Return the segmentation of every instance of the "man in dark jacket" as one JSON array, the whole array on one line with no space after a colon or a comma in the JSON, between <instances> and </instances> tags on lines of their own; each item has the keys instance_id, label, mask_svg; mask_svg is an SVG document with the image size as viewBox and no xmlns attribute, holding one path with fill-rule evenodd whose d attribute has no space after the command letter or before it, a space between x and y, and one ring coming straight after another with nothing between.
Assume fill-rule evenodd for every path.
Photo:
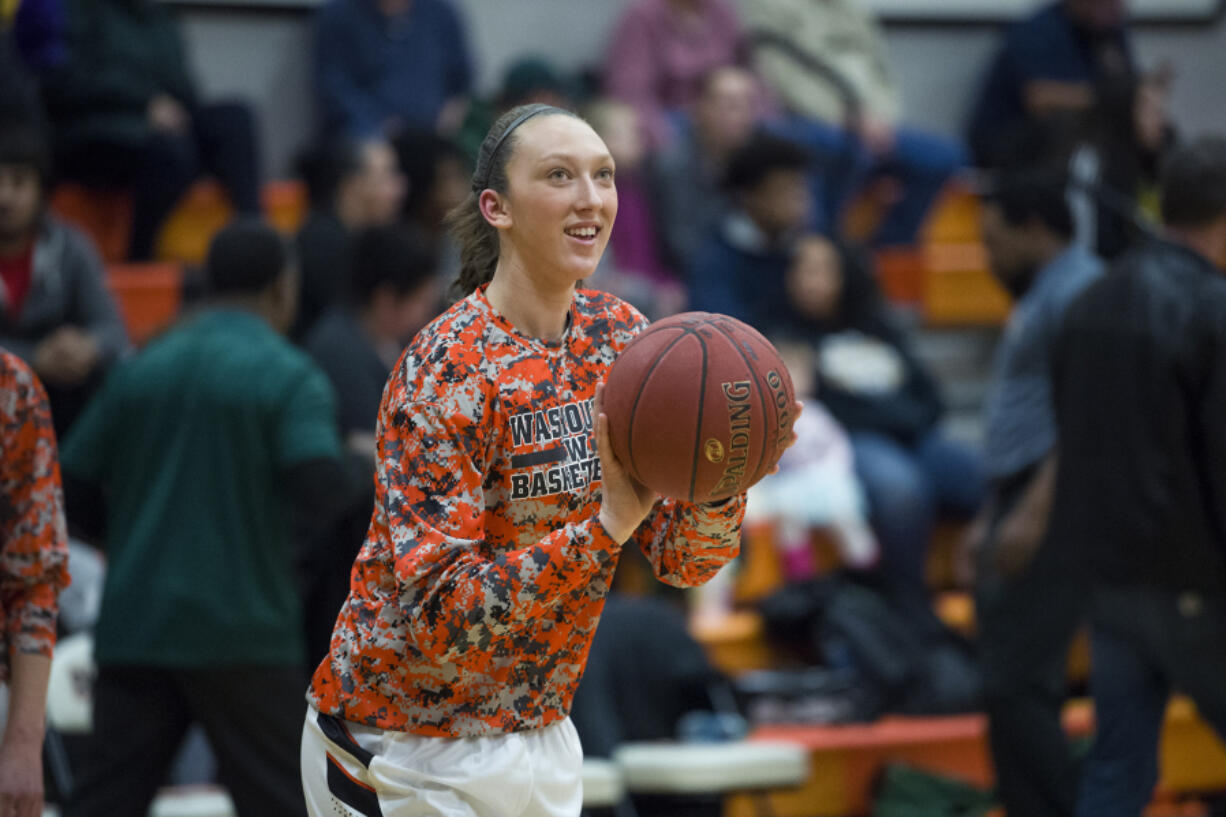
<instances>
[{"instance_id":1,"label":"man in dark jacket","mask_svg":"<svg viewBox=\"0 0 1226 817\"><path fill-rule=\"evenodd\" d=\"M254 128L250 111L238 103L203 105L189 70L186 53L172 12L157 0L67 0L67 58L42 72L46 101L56 132L56 160L61 176L90 186L131 188L134 195L134 213L129 256L140 261L152 256L158 229L187 187L203 172L218 176L238 212L259 212L259 183Z\"/></svg>"},{"instance_id":2,"label":"man in dark jacket","mask_svg":"<svg viewBox=\"0 0 1226 817\"><path fill-rule=\"evenodd\" d=\"M1167 699L1174 688L1188 694L1220 735L1226 735L1226 463L1226 153L1226 139L1214 137L1192 143L1173 152L1163 173L1162 212L1166 233L1122 257L1107 276L1093 286L1071 307L1054 351L1054 392L1060 451L1051 538L1083 547L1092 588L1093 670L1098 734L1083 777L1077 813L1083 817L1140 815L1157 779L1157 746Z\"/></svg>"}]
</instances>

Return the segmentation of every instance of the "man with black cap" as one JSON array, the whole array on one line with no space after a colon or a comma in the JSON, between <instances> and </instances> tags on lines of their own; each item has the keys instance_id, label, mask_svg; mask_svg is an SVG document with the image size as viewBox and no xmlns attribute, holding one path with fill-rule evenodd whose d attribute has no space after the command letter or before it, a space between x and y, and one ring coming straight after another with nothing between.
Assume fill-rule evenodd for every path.
<instances>
[{"instance_id":1,"label":"man with black cap","mask_svg":"<svg viewBox=\"0 0 1226 817\"><path fill-rule=\"evenodd\" d=\"M1165 233L1127 253L1070 308L1055 348L1053 383L1060 452L1050 539L1083 546L1091 585L1092 677L1097 733L1083 774L1077 812L1078 817L1128 817L1140 814L1152 795L1158 772L1158 743L1168 697L1176 689L1192 697L1204 719L1226 738L1226 422L1226 144L1226 138L1206 137L1174 150L1163 171L1161 204Z\"/></svg>"},{"instance_id":2,"label":"man with black cap","mask_svg":"<svg viewBox=\"0 0 1226 817\"><path fill-rule=\"evenodd\" d=\"M190 723L201 724L218 758L220 776L243 817L304 814L297 755L304 667L300 596L295 580L288 513L301 507L318 516L326 513L340 467L331 387L321 371L281 335L293 321L298 278L281 237L259 221L240 221L224 229L213 241L205 263L214 301L119 365L65 442L62 462L70 484L96 485L105 492L105 548L109 565L95 637L94 735L66 813L75 817L144 816Z\"/></svg>"}]
</instances>

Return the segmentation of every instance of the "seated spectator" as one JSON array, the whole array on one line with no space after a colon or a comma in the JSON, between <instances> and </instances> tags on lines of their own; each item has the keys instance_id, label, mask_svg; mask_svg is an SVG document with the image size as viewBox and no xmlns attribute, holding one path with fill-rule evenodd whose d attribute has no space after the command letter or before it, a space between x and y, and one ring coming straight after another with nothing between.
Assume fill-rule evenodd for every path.
<instances>
[{"instance_id":1,"label":"seated spectator","mask_svg":"<svg viewBox=\"0 0 1226 817\"><path fill-rule=\"evenodd\" d=\"M758 118L755 108L756 79L749 71L731 65L711 70L703 79L700 92L690 109L689 123L676 140L658 153L652 162L652 193L667 263L675 270L685 269L702 241L731 205L721 183L729 158L751 138Z\"/></svg>"},{"instance_id":2,"label":"seated spectator","mask_svg":"<svg viewBox=\"0 0 1226 817\"><path fill-rule=\"evenodd\" d=\"M1001 47L993 59L969 121L967 138L977 167L1004 167L1034 160L1035 144L1064 142L1076 130L1080 120L1094 105L1103 87L1137 75L1124 0L1056 0L1008 29Z\"/></svg>"},{"instance_id":3,"label":"seated spectator","mask_svg":"<svg viewBox=\"0 0 1226 817\"><path fill-rule=\"evenodd\" d=\"M39 97L36 84L15 52L10 39L0 30L0 74L7 78L0 86L0 127L7 127L10 122L28 122L39 112Z\"/></svg>"},{"instance_id":4,"label":"seated spectator","mask_svg":"<svg viewBox=\"0 0 1226 817\"><path fill-rule=\"evenodd\" d=\"M684 287L673 272L662 261L652 201L647 188L645 146L640 118L635 110L625 103L607 99L594 102L585 109L585 117L607 146L616 164L616 182L618 194L618 211L607 249L593 279L593 285L607 290L630 302L652 320L676 313L683 308L685 299Z\"/></svg>"},{"instance_id":5,"label":"seated spectator","mask_svg":"<svg viewBox=\"0 0 1226 817\"><path fill-rule=\"evenodd\" d=\"M97 252L83 234L47 213L46 202L50 164L45 141L38 127L13 125L0 129L0 344L27 362L44 382L50 398L56 429L61 434L68 428L102 380L105 372L127 347L129 339L114 299L105 284L105 271Z\"/></svg>"},{"instance_id":6,"label":"seated spectator","mask_svg":"<svg viewBox=\"0 0 1226 817\"><path fill-rule=\"evenodd\" d=\"M129 188L135 196L129 256L137 261L151 259L160 227L190 184L204 173L218 177L238 213L259 213L259 168L254 123L250 109L238 102L205 104L190 73L181 36L171 10L165 4L143 0L67 0L67 59L42 73L45 97L55 130L56 165L60 177L89 186Z\"/></svg>"},{"instance_id":7,"label":"seated spectator","mask_svg":"<svg viewBox=\"0 0 1226 817\"><path fill-rule=\"evenodd\" d=\"M315 22L315 82L323 134L339 134L358 139L388 138L407 128L435 129L447 134L456 131L463 119L473 79L472 61L467 46L464 25L451 0L330 0L317 11Z\"/></svg>"},{"instance_id":8,"label":"seated spectator","mask_svg":"<svg viewBox=\"0 0 1226 817\"><path fill-rule=\"evenodd\" d=\"M670 143L676 134L675 114L690 108L699 95L704 77L715 68L730 65L746 66L749 55L744 33L735 9L725 0L635 0L627 8L613 30L603 65L603 89L606 94L631 104L644 119L652 152Z\"/></svg>"},{"instance_id":9,"label":"seated spectator","mask_svg":"<svg viewBox=\"0 0 1226 817\"><path fill-rule=\"evenodd\" d=\"M506 69L500 90L490 98L475 98L470 101L464 121L456 140L472 163L476 162L481 144L488 130L503 113L520 105L539 103L569 109L573 107L575 98L578 94L576 85L561 74L546 57L531 55L514 60Z\"/></svg>"},{"instance_id":10,"label":"seated spectator","mask_svg":"<svg viewBox=\"0 0 1226 817\"><path fill-rule=\"evenodd\" d=\"M64 0L18 0L12 22L12 37L18 52L24 62L30 69L40 73L58 67L67 59L67 21Z\"/></svg>"},{"instance_id":11,"label":"seated spectator","mask_svg":"<svg viewBox=\"0 0 1226 817\"><path fill-rule=\"evenodd\" d=\"M796 397L804 402L804 410L797 418L793 428L798 440L781 457L778 471L768 475L748 490L746 522L772 522L786 580L793 582L814 578L816 571L811 535L817 528L829 532L837 548L843 566L860 571L876 565L880 552L867 520L867 501L854 469L854 457L848 436L817 398L813 347L782 335L773 341L790 373Z\"/></svg>"},{"instance_id":12,"label":"seated spectator","mask_svg":"<svg viewBox=\"0 0 1226 817\"><path fill-rule=\"evenodd\" d=\"M337 613L349 590L350 569L365 538L374 499L375 431L379 405L388 376L410 338L436 314L442 288L434 271L432 255L401 226L391 225L363 231L355 238L351 282L347 297L324 314L306 338L305 348L328 377L337 396L338 431L347 448L346 465L356 489L343 515L325 537L329 546L319 549L314 560L304 566L304 620L308 668L314 668L327 653Z\"/></svg>"},{"instance_id":13,"label":"seated spectator","mask_svg":"<svg viewBox=\"0 0 1226 817\"><path fill-rule=\"evenodd\" d=\"M370 456L373 462L375 424L386 379L409 340L434 316L440 289L434 270L434 257L401 226L390 225L359 232L353 243L352 272L346 299L330 308L308 334L304 346L331 381L338 397L338 419L341 438L352 448Z\"/></svg>"},{"instance_id":14,"label":"seated spectator","mask_svg":"<svg viewBox=\"0 0 1226 817\"><path fill-rule=\"evenodd\" d=\"M776 322L814 347L817 394L827 409L850 434L857 472L868 498L870 520L880 545L883 572L897 591L912 599L925 592L925 569L928 543L940 512L971 518L979 509L985 489L981 463L972 451L950 439L939 428L943 407L936 382L913 352L907 339L890 315L867 265L854 253L821 236L812 235L799 242L786 275L786 305L776 312Z\"/></svg>"},{"instance_id":15,"label":"seated spectator","mask_svg":"<svg viewBox=\"0 0 1226 817\"><path fill-rule=\"evenodd\" d=\"M835 229L846 206L870 179L888 177L900 188L869 240L875 246L912 244L930 206L952 173L967 163L963 147L947 139L900 124L902 105L879 25L861 0L750 0L742 6L748 24L755 34L755 64L770 87L792 114L785 131L815 151L829 167L823 186L823 215L829 228Z\"/></svg>"},{"instance_id":16,"label":"seated spectator","mask_svg":"<svg viewBox=\"0 0 1226 817\"><path fill-rule=\"evenodd\" d=\"M765 331L772 324L774 314L785 302L784 276L792 255L793 243L809 225L811 202L808 184L811 157L798 144L767 134L758 134L732 155L722 180L733 206L712 229L690 259L686 275L690 309L724 313L750 323Z\"/></svg>"},{"instance_id":17,"label":"seated spectator","mask_svg":"<svg viewBox=\"0 0 1226 817\"><path fill-rule=\"evenodd\" d=\"M302 282L297 316L290 334L296 340L301 340L326 309L343 298L349 278L352 235L363 229L390 224L397 218L406 187L394 149L386 142L378 139L362 142L340 139L311 148L298 160L299 172L306 184L311 210L295 238Z\"/></svg>"},{"instance_id":18,"label":"seated spectator","mask_svg":"<svg viewBox=\"0 0 1226 817\"><path fill-rule=\"evenodd\" d=\"M301 603L291 531L291 508L300 514L303 532L328 531L347 487L335 430L331 386L311 360L281 337L293 317L296 277L283 241L271 228L252 220L229 225L212 240L205 268L214 300L118 367L64 443L61 460L70 487L69 514L79 514L104 494L101 532L108 561L102 606L95 633L97 672L92 688L93 728L65 815L76 817L146 813L191 723L203 725L239 814L305 815L298 758L304 661Z\"/></svg>"},{"instance_id":19,"label":"seated spectator","mask_svg":"<svg viewBox=\"0 0 1226 817\"><path fill-rule=\"evenodd\" d=\"M1109 261L1119 256L1146 233L1146 225L1157 222L1157 176L1164 157L1175 144L1175 133L1167 112L1167 77L1140 78L1128 76L1104 84L1069 146L1038 145L1035 159L1065 171L1073 177L1068 193L1074 212L1077 242Z\"/></svg>"},{"instance_id":20,"label":"seated spectator","mask_svg":"<svg viewBox=\"0 0 1226 817\"><path fill-rule=\"evenodd\" d=\"M608 595L591 648L587 665L575 695L571 715L587 756L611 758L618 746L626 742L676 739L683 718L687 713L712 709L712 690L727 681L712 665L703 648L687 631L684 611L670 600L656 597L637 597L614 592Z\"/></svg>"},{"instance_id":21,"label":"seated spectator","mask_svg":"<svg viewBox=\"0 0 1226 817\"><path fill-rule=\"evenodd\" d=\"M456 142L428 131L410 130L397 137L395 144L401 169L408 180L408 192L402 205L402 221L414 235L435 257L436 273L443 286L439 288L440 298L444 297L448 286L458 277L460 267L459 250L445 226L446 215L463 202L470 191L471 173L468 157Z\"/></svg>"}]
</instances>

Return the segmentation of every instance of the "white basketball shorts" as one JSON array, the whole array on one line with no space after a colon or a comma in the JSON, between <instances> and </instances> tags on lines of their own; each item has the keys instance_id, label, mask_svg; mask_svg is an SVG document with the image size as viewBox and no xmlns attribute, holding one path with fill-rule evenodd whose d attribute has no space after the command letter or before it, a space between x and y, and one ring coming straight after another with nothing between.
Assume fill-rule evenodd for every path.
<instances>
[{"instance_id":1,"label":"white basketball shorts","mask_svg":"<svg viewBox=\"0 0 1226 817\"><path fill-rule=\"evenodd\" d=\"M579 737L569 717L539 730L476 738L448 738L426 737L364 726L341 720L308 706L301 748L301 765L306 802L310 817L579 817L582 803L582 751Z\"/></svg>"}]
</instances>

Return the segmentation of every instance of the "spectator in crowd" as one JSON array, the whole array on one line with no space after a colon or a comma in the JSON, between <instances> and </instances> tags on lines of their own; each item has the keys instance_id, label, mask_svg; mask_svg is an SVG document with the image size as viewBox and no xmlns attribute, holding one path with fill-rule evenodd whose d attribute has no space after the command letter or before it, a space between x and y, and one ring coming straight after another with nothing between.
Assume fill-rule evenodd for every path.
<instances>
[{"instance_id":1,"label":"spectator in crowd","mask_svg":"<svg viewBox=\"0 0 1226 817\"><path fill-rule=\"evenodd\" d=\"M13 40L22 59L29 68L37 72L41 72L55 68L62 64L67 57L67 20L64 0L20 0L16 5L11 27Z\"/></svg>"},{"instance_id":2,"label":"spectator in crowd","mask_svg":"<svg viewBox=\"0 0 1226 817\"><path fill-rule=\"evenodd\" d=\"M1055 346L1053 385L1059 456L1050 540L1078 546L1089 578L1092 633L1091 685L1096 711L1096 736L1082 775L1077 810L1079 817L1137 817L1150 800L1157 778L1158 743L1169 695L1174 687L1193 698L1202 717L1222 736L1226 736L1226 492L1226 442L1222 420L1226 400L1226 138L1206 137L1175 149L1163 170L1161 210L1166 232L1124 255L1071 306Z\"/></svg>"},{"instance_id":3,"label":"spectator in crowd","mask_svg":"<svg viewBox=\"0 0 1226 817\"><path fill-rule=\"evenodd\" d=\"M293 316L298 282L284 243L273 229L251 219L225 227L210 244L205 268L215 300L118 367L64 443L63 464L75 493L69 507L83 530L90 530L92 488L106 493L101 519L108 567L94 642L98 672L93 688L93 731L65 814L80 817L145 814L190 723L200 723L219 762L219 773L241 816L301 815L305 808L298 773L297 741L304 667L302 621L288 511L298 509L304 531L328 531L343 484L331 386L309 358L281 337Z\"/></svg>"},{"instance_id":4,"label":"spectator in crowd","mask_svg":"<svg viewBox=\"0 0 1226 817\"><path fill-rule=\"evenodd\" d=\"M41 816L43 808L43 782L42 757L47 688L57 631L57 601L60 591L68 585L68 547L55 439L47 399L36 376L20 358L0 349L0 505L4 510L0 517L0 814Z\"/></svg>"},{"instance_id":5,"label":"spectator in crowd","mask_svg":"<svg viewBox=\"0 0 1226 817\"><path fill-rule=\"evenodd\" d=\"M1073 219L1066 198L1064 175L1022 171L999 176L986 193L981 224L992 272L1016 300L997 355L985 412L985 467L991 482L990 497L972 529L976 559L976 609L990 741L1001 799L1010 817L1072 816L1076 793L1076 764L1060 721L1067 684L1067 657L1074 632L1082 620L1084 593L1067 556L1077 543L1046 538L1056 460L1056 429L1051 403L1051 354L1065 311L1075 298L1102 274L1103 262L1073 241Z\"/></svg>"},{"instance_id":6,"label":"spectator in crowd","mask_svg":"<svg viewBox=\"0 0 1226 817\"><path fill-rule=\"evenodd\" d=\"M690 108L700 93L703 80L710 71L721 66L747 64L749 54L744 32L734 7L725 0L636 0L628 6L612 31L603 66L604 93L633 105L643 118L652 151L659 150L676 137L676 115Z\"/></svg>"},{"instance_id":7,"label":"spectator in crowd","mask_svg":"<svg viewBox=\"0 0 1226 817\"><path fill-rule=\"evenodd\" d=\"M817 394L815 350L812 344L783 326L776 326L772 341L790 373L795 394L805 407L792 426L798 440L780 459L778 472L767 475L747 491L746 525L766 522L772 525L784 577L789 582L807 581L817 576L818 566L812 542L813 531L821 530L829 535L838 552L841 566L857 571L869 570L880 562L880 551L869 524L867 500L854 468L854 455L849 436L819 401Z\"/></svg>"},{"instance_id":8,"label":"spectator in crowd","mask_svg":"<svg viewBox=\"0 0 1226 817\"><path fill-rule=\"evenodd\" d=\"M100 383L106 370L128 346L127 334L114 299L105 285L103 264L86 237L47 212L46 203L50 162L42 130L27 124L0 127L0 343L32 366L49 391L56 429L63 434Z\"/></svg>"},{"instance_id":9,"label":"spectator in crowd","mask_svg":"<svg viewBox=\"0 0 1226 817\"><path fill-rule=\"evenodd\" d=\"M570 109L579 94L578 84L563 76L546 56L530 55L515 60L506 68L500 90L489 98L475 98L470 101L462 128L455 138L472 164L478 155L480 146L489 128L503 112L520 105L539 103Z\"/></svg>"},{"instance_id":10,"label":"spectator in crowd","mask_svg":"<svg viewBox=\"0 0 1226 817\"><path fill-rule=\"evenodd\" d=\"M925 570L928 544L939 514L970 518L978 511L984 492L981 464L975 454L940 430L943 406L936 381L913 352L909 340L890 314L863 256L822 236L810 235L799 242L786 273L786 295L779 298L772 318L776 326L786 325L794 337L803 338L815 347L816 391L826 408L850 434L857 473L868 499L870 521L879 542L883 574L890 587L906 600L926 598Z\"/></svg>"},{"instance_id":11,"label":"spectator in crowd","mask_svg":"<svg viewBox=\"0 0 1226 817\"><path fill-rule=\"evenodd\" d=\"M41 102L35 78L19 53L15 40L9 31L0 27L0 76L5 76L5 82L0 84L0 124L26 121L41 112L40 106Z\"/></svg>"},{"instance_id":12,"label":"spectator in crowd","mask_svg":"<svg viewBox=\"0 0 1226 817\"><path fill-rule=\"evenodd\" d=\"M432 254L401 225L389 225L360 232L354 242L351 282L345 300L331 307L309 332L304 346L331 381L338 399L337 416L341 437L349 447L369 456L373 463L375 423L386 380L408 341L434 316L440 292Z\"/></svg>"},{"instance_id":13,"label":"spectator in crowd","mask_svg":"<svg viewBox=\"0 0 1226 817\"><path fill-rule=\"evenodd\" d=\"M435 271L443 286L439 288L440 297L445 297L446 290L458 275L460 267L459 249L445 227L445 216L462 202L469 192L471 170L468 157L456 142L428 131L412 130L400 134L395 145L401 168L408 180L408 192L402 207L402 221L418 241L435 256Z\"/></svg>"},{"instance_id":14,"label":"spectator in crowd","mask_svg":"<svg viewBox=\"0 0 1226 817\"><path fill-rule=\"evenodd\" d=\"M750 140L759 119L755 108L756 78L749 71L731 65L712 69L702 80L700 93L691 106L689 121L677 140L657 154L651 164L652 193L667 265L676 270L685 270L703 240L732 205L721 184L730 157Z\"/></svg>"},{"instance_id":15,"label":"spectator in crowd","mask_svg":"<svg viewBox=\"0 0 1226 817\"><path fill-rule=\"evenodd\" d=\"M876 246L912 244L929 208L949 177L967 162L964 149L952 141L900 124L902 104L878 23L861 0L751 0L742 6L746 21L755 34L755 65L783 104L792 114L785 131L819 153L829 167L823 181L823 214L833 229L846 205L872 178L889 177L899 189L870 239Z\"/></svg>"},{"instance_id":16,"label":"spectator in crowd","mask_svg":"<svg viewBox=\"0 0 1226 817\"><path fill-rule=\"evenodd\" d=\"M673 271L664 265L651 196L647 186L647 156L641 120L634 108L616 100L600 99L585 107L585 118L606 144L615 162L619 208L607 250L592 281L594 287L603 288L628 301L653 320L681 311L685 301L684 287Z\"/></svg>"},{"instance_id":17,"label":"spectator in crowd","mask_svg":"<svg viewBox=\"0 0 1226 817\"><path fill-rule=\"evenodd\" d=\"M456 131L463 120L474 73L462 19L450 0L331 0L318 10L315 23L315 78L323 134L342 134L354 139L389 138L408 127L435 129L447 134Z\"/></svg>"},{"instance_id":18,"label":"spectator in crowd","mask_svg":"<svg viewBox=\"0 0 1226 817\"><path fill-rule=\"evenodd\" d=\"M350 276L351 241L354 234L367 228L390 224L397 220L406 189L405 179L400 171L395 150L388 142L377 138L363 142L338 138L311 148L299 159L298 170L307 187L310 210L295 240L301 271L301 295L291 337L300 341L328 307L344 299Z\"/></svg>"},{"instance_id":19,"label":"spectator in crowd","mask_svg":"<svg viewBox=\"0 0 1226 817\"><path fill-rule=\"evenodd\" d=\"M1032 158L1037 145L1052 145L1068 141L1088 111L1094 106L1103 87L1137 75L1124 0L1056 0L1010 28L990 66L969 121L968 140L975 164L980 167L1005 167Z\"/></svg>"},{"instance_id":20,"label":"spectator in crowd","mask_svg":"<svg viewBox=\"0 0 1226 817\"><path fill-rule=\"evenodd\" d=\"M1082 128L1076 135L1067 155L1057 151L1048 163L1058 165L1066 161L1074 182L1069 192L1074 208L1078 240L1105 259L1112 260L1142 238L1147 224L1156 222L1157 174L1163 157L1175 143L1175 132L1167 112L1167 90L1169 75L1143 78L1127 76L1105 84L1100 90ZM1041 159L1044 149L1040 144L1035 153Z\"/></svg>"},{"instance_id":21,"label":"spectator in crowd","mask_svg":"<svg viewBox=\"0 0 1226 817\"><path fill-rule=\"evenodd\" d=\"M307 337L304 346L330 380L337 398L337 426L347 451L346 461L355 488L352 501L345 503L345 514L327 536L328 547L319 549L316 560L304 566L304 606L308 667L313 669L326 656L336 615L349 590L349 571L365 537L374 500L375 435L379 404L389 375L406 344L437 313L442 287L435 272L432 254L401 225L390 225L359 232L354 242L351 284L345 299L329 308Z\"/></svg>"},{"instance_id":22,"label":"spectator in crowd","mask_svg":"<svg viewBox=\"0 0 1226 817\"><path fill-rule=\"evenodd\" d=\"M152 258L159 229L191 182L206 173L219 178L238 213L259 213L259 164L252 113L242 102L205 104L195 84L172 9L155 0L67 0L67 59L43 73L44 93L54 127L56 164L59 176L88 186L129 188L133 192L134 206L129 255L138 261Z\"/></svg>"},{"instance_id":23,"label":"spectator in crowd","mask_svg":"<svg viewBox=\"0 0 1226 817\"><path fill-rule=\"evenodd\" d=\"M574 697L571 716L583 746L585 756L611 758L620 744L639 741L675 740L686 714L713 709L712 690L726 685L726 679L711 663L708 655L688 630L684 610L669 599L656 596L635 596L613 591L605 601L582 678ZM643 815L677 814L680 809L675 801L636 804L635 812ZM697 817L695 806L683 812L688 817ZM649 696L640 693L645 689L653 691Z\"/></svg>"},{"instance_id":24,"label":"spectator in crowd","mask_svg":"<svg viewBox=\"0 0 1226 817\"><path fill-rule=\"evenodd\" d=\"M724 313L764 328L772 321L771 312L785 302L784 278L794 243L808 225L812 208L808 185L809 155L798 144L767 134L757 134L730 157L722 183L734 203L689 259L687 281L690 309Z\"/></svg>"}]
</instances>

